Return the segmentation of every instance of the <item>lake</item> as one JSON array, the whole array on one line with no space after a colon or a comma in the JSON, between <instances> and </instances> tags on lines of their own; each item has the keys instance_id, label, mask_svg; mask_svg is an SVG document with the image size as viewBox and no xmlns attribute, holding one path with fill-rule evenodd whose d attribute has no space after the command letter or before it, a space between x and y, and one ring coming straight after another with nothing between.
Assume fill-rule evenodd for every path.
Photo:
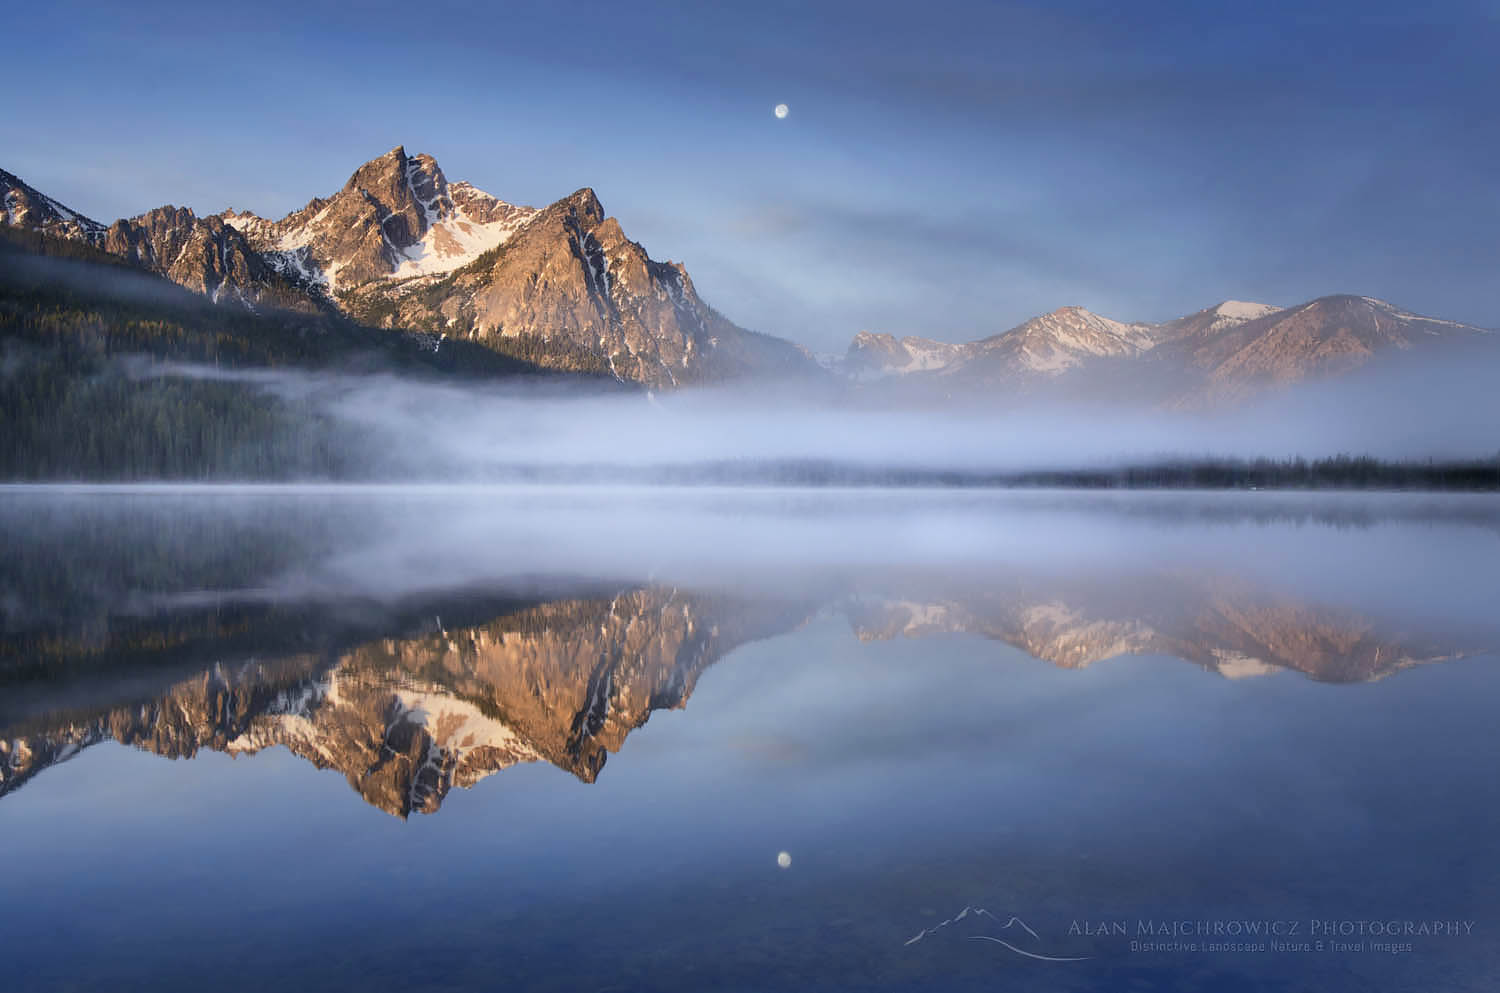
<instances>
[{"instance_id":1,"label":"lake","mask_svg":"<svg viewBox=\"0 0 1500 993\"><path fill-rule=\"evenodd\" d=\"M1500 795L1495 714L1500 692L1500 500L1493 495L417 487L17 487L0 489L0 832L10 852L0 896L6 990L1205 990L1492 990L1500 973Z\"/></svg>"}]
</instances>

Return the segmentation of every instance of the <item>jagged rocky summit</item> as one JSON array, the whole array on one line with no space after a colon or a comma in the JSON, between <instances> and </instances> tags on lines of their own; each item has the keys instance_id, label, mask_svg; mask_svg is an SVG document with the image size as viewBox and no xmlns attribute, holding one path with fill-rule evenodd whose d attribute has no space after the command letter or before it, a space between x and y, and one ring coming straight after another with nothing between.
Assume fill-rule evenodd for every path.
<instances>
[{"instance_id":1,"label":"jagged rocky summit","mask_svg":"<svg viewBox=\"0 0 1500 993\"><path fill-rule=\"evenodd\" d=\"M595 373L659 388L742 377L812 375L819 369L805 350L787 341L739 327L702 301L682 264L655 261L606 213L592 189L582 189L543 209L507 203L465 182L450 183L431 155L410 155L400 146L356 169L341 189L277 220L234 209L202 218L186 207L165 206L106 226L73 211L8 173L0 173L7 224L86 243L220 301L297 310L337 310L373 326L426 332L438 348L445 339L464 338L550 368Z\"/></svg>"}]
</instances>

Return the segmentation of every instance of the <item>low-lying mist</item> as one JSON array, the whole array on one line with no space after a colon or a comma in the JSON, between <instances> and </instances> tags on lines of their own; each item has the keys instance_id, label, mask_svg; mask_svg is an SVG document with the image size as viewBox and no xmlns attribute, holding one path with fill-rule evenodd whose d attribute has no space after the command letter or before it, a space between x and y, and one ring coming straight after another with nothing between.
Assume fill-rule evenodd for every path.
<instances>
[{"instance_id":1,"label":"low-lying mist","mask_svg":"<svg viewBox=\"0 0 1500 993\"><path fill-rule=\"evenodd\" d=\"M1265 393L1257 400L1229 410L1142 410L1057 401L1029 404L881 405L878 393L787 384L727 385L663 393L602 392L578 381L528 380L456 383L394 375L285 371L238 371L179 365L137 367L136 375L234 380L327 416L359 438L366 478L433 481L506 478L517 471L572 470L571 481L619 478L650 482L654 471L672 468L674 481L690 480L695 469L710 481L728 467L770 463L821 463L901 470L995 473L1102 468L1196 459L1315 458L1351 454L1390 460L1492 459L1500 449L1500 400L1489 364L1451 356L1376 364L1341 379Z\"/></svg>"}]
</instances>

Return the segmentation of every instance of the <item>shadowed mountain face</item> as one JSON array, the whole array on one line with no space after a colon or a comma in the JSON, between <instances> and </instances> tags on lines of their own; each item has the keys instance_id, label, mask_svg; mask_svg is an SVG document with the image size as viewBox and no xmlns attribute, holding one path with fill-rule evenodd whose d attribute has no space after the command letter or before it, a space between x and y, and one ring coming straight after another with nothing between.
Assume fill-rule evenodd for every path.
<instances>
[{"instance_id":1,"label":"shadowed mountain face","mask_svg":"<svg viewBox=\"0 0 1500 993\"><path fill-rule=\"evenodd\" d=\"M68 208L32 187L13 174L0 169L0 216L7 225L29 229L53 236L78 240L97 245L103 237L105 226Z\"/></svg>"},{"instance_id":2,"label":"shadowed mountain face","mask_svg":"<svg viewBox=\"0 0 1500 993\"><path fill-rule=\"evenodd\" d=\"M263 306L312 312L326 307L325 302L308 294L305 285L287 274L254 249L242 233L218 217L198 218L190 208L163 206L134 218L115 221L97 243L97 247L209 297L214 302L239 302L253 309Z\"/></svg>"}]
</instances>

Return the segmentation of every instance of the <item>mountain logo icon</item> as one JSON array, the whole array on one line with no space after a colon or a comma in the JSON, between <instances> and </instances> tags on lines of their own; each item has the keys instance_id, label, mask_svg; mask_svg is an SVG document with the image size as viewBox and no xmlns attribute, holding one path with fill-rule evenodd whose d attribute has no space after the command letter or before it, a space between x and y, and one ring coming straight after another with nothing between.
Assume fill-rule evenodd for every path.
<instances>
[{"instance_id":1,"label":"mountain logo icon","mask_svg":"<svg viewBox=\"0 0 1500 993\"><path fill-rule=\"evenodd\" d=\"M911 946L945 929L967 922L967 927L971 929L981 928L1006 932L1023 932L1029 939L1028 944L1039 944L1041 940L1037 932L1018 916L1012 915L1003 920L985 908L969 905L955 915L931 927L924 929L904 942L904 946ZM1002 946L1017 955L1035 960L1051 962L1074 962L1088 960L1090 956L1057 956L1045 954L1039 950L1029 950L993 934L971 934L966 936L970 940L993 942ZM1023 941L1019 933L1011 933L1010 937Z\"/></svg>"}]
</instances>

